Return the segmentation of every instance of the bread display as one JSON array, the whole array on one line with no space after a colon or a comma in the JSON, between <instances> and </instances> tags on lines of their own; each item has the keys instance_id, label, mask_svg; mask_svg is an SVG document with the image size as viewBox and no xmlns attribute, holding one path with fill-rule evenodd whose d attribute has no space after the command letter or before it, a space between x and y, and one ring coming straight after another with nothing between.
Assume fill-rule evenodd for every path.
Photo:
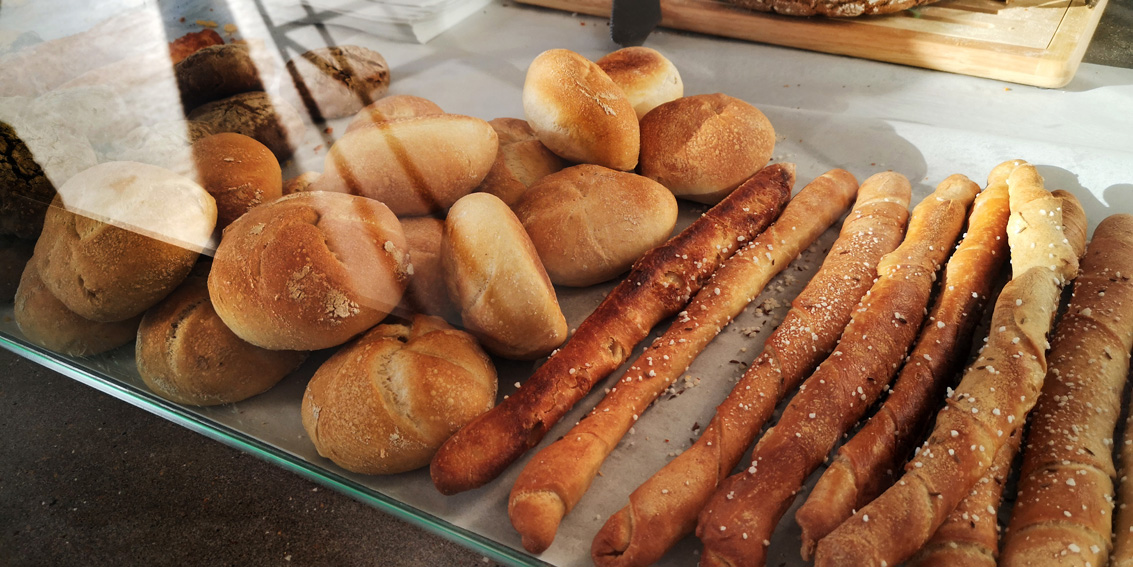
<instances>
[{"instance_id":1,"label":"bread display","mask_svg":"<svg viewBox=\"0 0 1133 567\"><path fill-rule=\"evenodd\" d=\"M496 372L490 360L470 335L449 326L439 318L417 315L410 322L379 325L340 350L316 371L303 396L301 410L303 426L319 453L347 470L368 474L392 474L424 467L440 443L454 431L492 406L495 402L497 386Z\"/></svg>"},{"instance_id":2,"label":"bread display","mask_svg":"<svg viewBox=\"0 0 1133 567\"><path fill-rule=\"evenodd\" d=\"M207 103L193 109L188 115L188 119L203 122L212 133L232 132L251 137L265 145L281 160L289 158L305 135L306 125L296 109L283 100L262 92L255 91L242 93L223 99Z\"/></svg>"},{"instance_id":3,"label":"bread display","mask_svg":"<svg viewBox=\"0 0 1133 567\"><path fill-rule=\"evenodd\" d=\"M564 49L552 49L537 56L528 67L522 98L525 117L541 142L553 152L569 161L599 165L617 170L632 170L637 165L640 143L638 121L632 105L622 90L596 64L577 53Z\"/></svg>"},{"instance_id":4,"label":"bread display","mask_svg":"<svg viewBox=\"0 0 1133 567\"><path fill-rule=\"evenodd\" d=\"M639 120L652 109L661 104L680 98L684 95L684 86L679 72L674 64L659 52L651 48L639 46L633 46L617 50L602 57L595 62L625 93L634 109Z\"/></svg>"},{"instance_id":5,"label":"bread display","mask_svg":"<svg viewBox=\"0 0 1133 567\"><path fill-rule=\"evenodd\" d=\"M356 45L341 45L313 49L291 59L287 64L287 69L306 107L316 119L331 119L349 116L382 97L388 90L390 83L390 68L384 57L376 51Z\"/></svg>"},{"instance_id":6,"label":"bread display","mask_svg":"<svg viewBox=\"0 0 1133 567\"><path fill-rule=\"evenodd\" d=\"M668 239L676 223L678 210L676 200L666 188L647 178L594 165L584 165L570 167L545 177L530 188L514 206L515 213L529 235L550 278L555 284L582 287L609 280L624 272L647 251Z\"/></svg>"},{"instance_id":7,"label":"bread display","mask_svg":"<svg viewBox=\"0 0 1133 567\"><path fill-rule=\"evenodd\" d=\"M242 42L208 46L189 55L174 66L176 81L184 108L189 111L209 102L218 101L242 93L265 90L277 80L274 63L266 53L266 48L259 42Z\"/></svg>"},{"instance_id":8,"label":"bread display","mask_svg":"<svg viewBox=\"0 0 1133 567\"><path fill-rule=\"evenodd\" d=\"M775 131L769 120L755 107L743 101L724 94L687 96L658 106L641 119L641 174L657 181L668 188L678 197L709 204L717 202L750 176L768 163L775 145Z\"/></svg>"},{"instance_id":9,"label":"bread display","mask_svg":"<svg viewBox=\"0 0 1133 567\"><path fill-rule=\"evenodd\" d=\"M377 201L356 196L323 192L300 192L254 208L227 227L215 255L208 285L213 307L228 327L240 338L259 347L276 350L315 350L339 345L379 323L400 300L410 275L408 250L400 224L389 208Z\"/></svg>"},{"instance_id":10,"label":"bread display","mask_svg":"<svg viewBox=\"0 0 1133 567\"><path fill-rule=\"evenodd\" d=\"M413 272L402 302L411 311L440 317L453 322L460 322L460 313L449 296L441 256L445 225L445 220L430 217L411 217L400 220L405 235L413 268Z\"/></svg>"},{"instance_id":11,"label":"bread display","mask_svg":"<svg viewBox=\"0 0 1133 567\"><path fill-rule=\"evenodd\" d=\"M533 184L545 177L561 170L568 164L542 144L526 121L513 118L497 118L488 122L498 134L499 149L493 165L477 190L495 195L510 206L514 206Z\"/></svg>"},{"instance_id":12,"label":"bread display","mask_svg":"<svg viewBox=\"0 0 1133 567\"><path fill-rule=\"evenodd\" d=\"M179 288L144 314L136 332L135 358L139 374L149 388L162 397L181 404L207 406L238 402L268 390L301 364L307 356L305 352L262 349L240 339L221 320L211 305L207 283L207 271L189 276Z\"/></svg>"},{"instance_id":13,"label":"bread display","mask_svg":"<svg viewBox=\"0 0 1133 567\"><path fill-rule=\"evenodd\" d=\"M477 187L491 168L498 148L497 134L486 121L468 116L446 114L415 117L382 123L348 132L331 147L326 156L323 174L310 186L310 190L339 192L363 196L383 202L399 216L418 216L443 212Z\"/></svg>"},{"instance_id":14,"label":"bread display","mask_svg":"<svg viewBox=\"0 0 1133 567\"><path fill-rule=\"evenodd\" d=\"M367 105L358 111L347 127L346 133L370 124L390 121L421 116L440 115L445 113L438 105L427 99L412 95L391 95L377 100Z\"/></svg>"},{"instance_id":15,"label":"bread display","mask_svg":"<svg viewBox=\"0 0 1133 567\"><path fill-rule=\"evenodd\" d=\"M193 144L192 150L197 178L204 189L215 199L218 213L217 224L222 229L254 207L282 197L282 172L278 161L268 148L252 138L236 133L220 133L202 139Z\"/></svg>"}]
</instances>

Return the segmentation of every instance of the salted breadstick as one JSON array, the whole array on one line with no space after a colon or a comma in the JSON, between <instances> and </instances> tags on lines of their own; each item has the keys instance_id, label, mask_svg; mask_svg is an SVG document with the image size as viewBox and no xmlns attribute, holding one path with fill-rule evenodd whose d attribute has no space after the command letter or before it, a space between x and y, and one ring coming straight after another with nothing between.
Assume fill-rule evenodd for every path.
<instances>
[{"instance_id":1,"label":"salted breadstick","mask_svg":"<svg viewBox=\"0 0 1133 567\"><path fill-rule=\"evenodd\" d=\"M889 383L914 340L925 317L929 298L938 272L964 226L968 208L980 188L962 175L953 175L941 183L912 213L909 231L899 248L879 262L878 278L859 305L833 353L802 386L785 409L778 423L764 434L754 448L750 468L724 480L701 512L696 532L704 544L701 566L763 566L766 555L766 542L808 476L823 462L831 449L862 416Z\"/></svg>"},{"instance_id":2,"label":"salted breadstick","mask_svg":"<svg viewBox=\"0 0 1133 567\"><path fill-rule=\"evenodd\" d=\"M819 270L793 302L784 320L766 340L762 351L729 394L696 442L630 494L628 505L610 517L594 539L591 558L598 567L643 567L656 563L671 546L694 530L696 517L721 480L734 468L780 400L795 388L833 350L856 305L873 283L879 258L895 249L904 235L911 190L908 180L899 174L884 171L863 181L857 200Z\"/></svg>"},{"instance_id":3,"label":"salted breadstick","mask_svg":"<svg viewBox=\"0 0 1133 567\"><path fill-rule=\"evenodd\" d=\"M762 291L766 284L842 215L856 193L857 181L846 170L834 170L816 179L791 200L773 225L738 251L721 266L665 333L640 355L597 406L562 438L537 453L521 472L511 491L508 512L512 524L521 535L524 547L531 553L542 553L551 543L562 519L584 495L605 459L648 406L684 372L709 342Z\"/></svg>"},{"instance_id":4,"label":"salted breadstick","mask_svg":"<svg viewBox=\"0 0 1133 567\"><path fill-rule=\"evenodd\" d=\"M1046 372L1046 336L1059 303L1062 286L1076 275L1083 234L1070 241L1063 230L1064 216L1082 214L1080 208L1064 207L1063 200L1046 191L1034 167L1022 162L1008 177L1011 212L1008 233L1013 275L996 301L989 338L979 358L967 369L958 387L940 412L927 442L907 467L901 480L817 543L816 567L886 566L899 564L919 550L972 487L985 474L996 452L1025 418L1033 406Z\"/></svg>"},{"instance_id":5,"label":"salted breadstick","mask_svg":"<svg viewBox=\"0 0 1133 567\"><path fill-rule=\"evenodd\" d=\"M879 494L892 483L915 445L920 441L943 396L945 388L954 384L970 350L972 334L999 272L1008 257L1006 227L1009 211L1006 179L1013 166L995 168L990 176L987 188L976 198L968 223L967 233L948 262L938 298L912 352L895 381L889 396L878 411L857 434L842 446L796 514L796 519L802 530L802 556L809 560L818 541Z\"/></svg>"},{"instance_id":6,"label":"salted breadstick","mask_svg":"<svg viewBox=\"0 0 1133 567\"><path fill-rule=\"evenodd\" d=\"M1103 565L1110 552L1115 471L1112 456L1112 438L1120 412L1133 341L1133 265L1133 214L1108 216L1097 227L1082 263L1082 272L1074 282L1074 294L1056 330L1049 357L1050 364L1042 392L1032 414L1019 482L1018 495L1006 536L1000 564L1008 567L1064 565L1063 552L1071 556L1073 564Z\"/></svg>"},{"instance_id":7,"label":"salted breadstick","mask_svg":"<svg viewBox=\"0 0 1133 567\"><path fill-rule=\"evenodd\" d=\"M721 263L735 252L741 242L751 239L771 223L788 201L794 181L794 165L781 163L767 166L672 239L653 249L635 263L629 274L579 327L571 339L526 380L518 391L453 435L435 454L430 471L435 487L446 495L482 486L497 477L513 461L540 441L549 429L600 380L610 374L627 359L637 343L644 339L655 324L681 310Z\"/></svg>"}]
</instances>

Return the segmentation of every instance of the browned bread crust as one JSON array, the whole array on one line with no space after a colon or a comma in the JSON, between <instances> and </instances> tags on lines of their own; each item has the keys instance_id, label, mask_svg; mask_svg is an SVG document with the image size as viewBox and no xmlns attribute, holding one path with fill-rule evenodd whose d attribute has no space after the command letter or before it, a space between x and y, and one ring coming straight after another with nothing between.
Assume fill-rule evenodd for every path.
<instances>
[{"instance_id":1,"label":"browned bread crust","mask_svg":"<svg viewBox=\"0 0 1133 567\"><path fill-rule=\"evenodd\" d=\"M938 0L884 0L877 2L865 0L725 0L743 8L792 16L810 16L819 15L833 17L847 17L886 14L909 9L918 6L933 3Z\"/></svg>"}]
</instances>

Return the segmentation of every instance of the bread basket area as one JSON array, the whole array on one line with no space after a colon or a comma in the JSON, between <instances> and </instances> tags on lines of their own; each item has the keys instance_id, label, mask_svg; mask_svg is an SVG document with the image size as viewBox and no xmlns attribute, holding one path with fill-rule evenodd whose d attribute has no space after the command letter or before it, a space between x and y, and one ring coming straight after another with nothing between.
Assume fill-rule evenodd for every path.
<instances>
[{"instance_id":1,"label":"bread basket area","mask_svg":"<svg viewBox=\"0 0 1133 567\"><path fill-rule=\"evenodd\" d=\"M1084 63L1067 87L1052 90L878 62L663 29L653 32L646 45L664 54L679 69L686 96L723 93L756 106L774 126L775 142L769 164L795 164L794 193L833 168L843 168L860 180L891 170L909 178L913 208L951 174L964 174L982 187L992 169L1008 159L1022 159L1034 164L1049 189L1066 189L1082 203L1090 232L1108 215L1133 212L1133 124L1128 117L1133 70ZM502 565L529 566L589 566L594 535L626 503L628 494L693 443L821 265L838 236L839 220L773 279L636 422L602 466L585 497L565 516L550 547L541 554L530 554L508 520L508 495L527 462L585 417L630 365L628 361L579 401L534 447L487 485L453 495L440 494L426 468L389 475L353 474L320 455L304 428L301 406L308 383L336 349L315 350L273 387L244 401L207 407L175 403L154 393L140 376L133 343L91 357L65 356L38 346L18 328L12 302L0 304L0 346L120 400L326 486L464 546ZM425 97L447 112L486 120L524 117L523 88L529 64L547 49L569 49L593 61L615 50L606 19L497 0L425 43L327 11L306 10L303 18L289 19L299 2L276 12L262 0L98 0L70 10L54 10L29 0L0 8L0 30L34 30L43 41L79 33L112 16L136 10L160 21L166 41L200 30L214 30L227 42L242 39L274 74L261 76L267 93L295 101L299 95L285 61L311 49L356 45L381 53L388 65L388 94ZM280 160L284 182L308 171L324 172L328 149L348 131L351 115L322 121L297 104L300 127L291 147L264 144ZM122 121L159 122L151 117L183 115L171 74L135 79L155 93L149 104L127 107ZM621 278L594 285L553 288L572 334ZM800 529L793 519L802 497L787 512L767 544L767 565L808 566L799 556ZM497 400L512 396L546 359L513 360L492 356L498 379ZM699 564L701 542L690 535L655 564L670 567ZM710 206L679 198L674 235L698 220ZM186 229L178 241L208 256L217 255L218 238ZM30 120L24 101L4 97L0 120ZM103 130L107 147L124 147L129 138L109 120ZM629 356L631 362L668 327L673 318L663 320ZM166 203L171 219L192 204ZM986 315L976 331L977 338L989 333ZM47 122L71 119L64 114L42 116ZM802 493L805 497L819 477L814 473ZM395 308L394 316L412 316Z\"/></svg>"}]
</instances>

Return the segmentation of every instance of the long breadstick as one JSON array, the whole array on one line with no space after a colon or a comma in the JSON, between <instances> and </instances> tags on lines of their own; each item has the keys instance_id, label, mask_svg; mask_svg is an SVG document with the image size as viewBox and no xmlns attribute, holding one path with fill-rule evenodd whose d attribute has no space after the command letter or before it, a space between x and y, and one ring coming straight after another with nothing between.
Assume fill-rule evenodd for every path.
<instances>
[{"instance_id":1,"label":"long breadstick","mask_svg":"<svg viewBox=\"0 0 1133 567\"><path fill-rule=\"evenodd\" d=\"M750 239L767 227L787 203L794 181L794 164L773 164L763 169L675 237L653 249L635 263L629 274L579 327L575 334L508 398L460 430L442 445L431 462L431 477L438 490L447 495L479 487L497 477L509 464L537 443L558 420L601 379L607 376L626 360L634 348L658 322L678 312L724 260L733 254L741 241Z\"/></svg>"},{"instance_id":2,"label":"long breadstick","mask_svg":"<svg viewBox=\"0 0 1133 567\"><path fill-rule=\"evenodd\" d=\"M1064 200L1046 191L1034 167L1023 162L1007 177L1012 213L1007 226L1013 274L996 301L989 338L979 358L965 372L960 384L940 412L927 442L897 483L817 543L816 567L836 567L896 565L914 555L990 466L991 460L1013 430L1020 426L1033 406L1046 372L1046 336L1059 303L1061 287L1077 273L1079 249L1084 248L1084 234L1077 234L1073 243L1065 235L1078 231L1063 230L1064 215L1081 214L1081 209L1065 207Z\"/></svg>"},{"instance_id":3,"label":"long breadstick","mask_svg":"<svg viewBox=\"0 0 1133 567\"><path fill-rule=\"evenodd\" d=\"M899 248L881 260L878 268L879 278L859 305L834 352L803 385L785 409L778 423L761 438L754 449L750 468L723 481L701 513L696 532L704 544L701 566L762 566L766 558L766 542L808 475L816 469L845 432L855 424L889 383L919 331L938 270L952 248L968 216L967 211L980 187L959 174L945 180L913 210L908 233Z\"/></svg>"},{"instance_id":4,"label":"long breadstick","mask_svg":"<svg viewBox=\"0 0 1133 567\"><path fill-rule=\"evenodd\" d=\"M560 439L537 453L520 474L510 494L508 512L512 524L521 535L524 548L533 553L542 553L551 543L562 519L584 495L605 459L642 413L692 362L709 342L762 291L766 284L843 214L857 190L857 181L846 170L833 170L814 180L790 201L775 223L725 262L663 335L641 354L592 412Z\"/></svg>"},{"instance_id":5,"label":"long breadstick","mask_svg":"<svg viewBox=\"0 0 1133 567\"><path fill-rule=\"evenodd\" d=\"M1082 272L1075 281L1073 297L1055 332L1050 354L1050 365L1042 392L1033 411L1020 476L1018 495L1005 539L1001 565L1009 567L1062 565L1061 554L1068 551L1074 564L1103 565L1110 552L1115 472L1112 456L1112 436L1118 420L1133 341L1133 287L1128 278L1133 275L1133 215L1113 215L1099 223L1082 263Z\"/></svg>"},{"instance_id":6,"label":"long breadstick","mask_svg":"<svg viewBox=\"0 0 1133 567\"><path fill-rule=\"evenodd\" d=\"M952 385L962 369L971 345L972 334L998 274L1008 255L1006 230L1009 208L1006 178L1015 165L997 167L990 176L987 188L977 196L971 212L966 235L948 262L938 298L910 356L895 381L890 395L879 410L856 435L843 445L796 514L796 519L802 530L802 556L810 560L818 541L892 484L901 465L922 437L942 398L946 387Z\"/></svg>"},{"instance_id":7,"label":"long breadstick","mask_svg":"<svg viewBox=\"0 0 1133 567\"><path fill-rule=\"evenodd\" d=\"M734 468L780 400L795 388L833 350L856 305L873 283L879 258L895 249L904 235L911 190L906 177L886 171L867 178L859 188L857 200L821 267L792 303L792 307L776 330L766 339L763 350L719 407L697 442L645 482L629 496L629 504L610 517L594 539L591 556L598 567L644 567L657 562L670 547L694 530L696 517L721 480Z\"/></svg>"}]
</instances>

